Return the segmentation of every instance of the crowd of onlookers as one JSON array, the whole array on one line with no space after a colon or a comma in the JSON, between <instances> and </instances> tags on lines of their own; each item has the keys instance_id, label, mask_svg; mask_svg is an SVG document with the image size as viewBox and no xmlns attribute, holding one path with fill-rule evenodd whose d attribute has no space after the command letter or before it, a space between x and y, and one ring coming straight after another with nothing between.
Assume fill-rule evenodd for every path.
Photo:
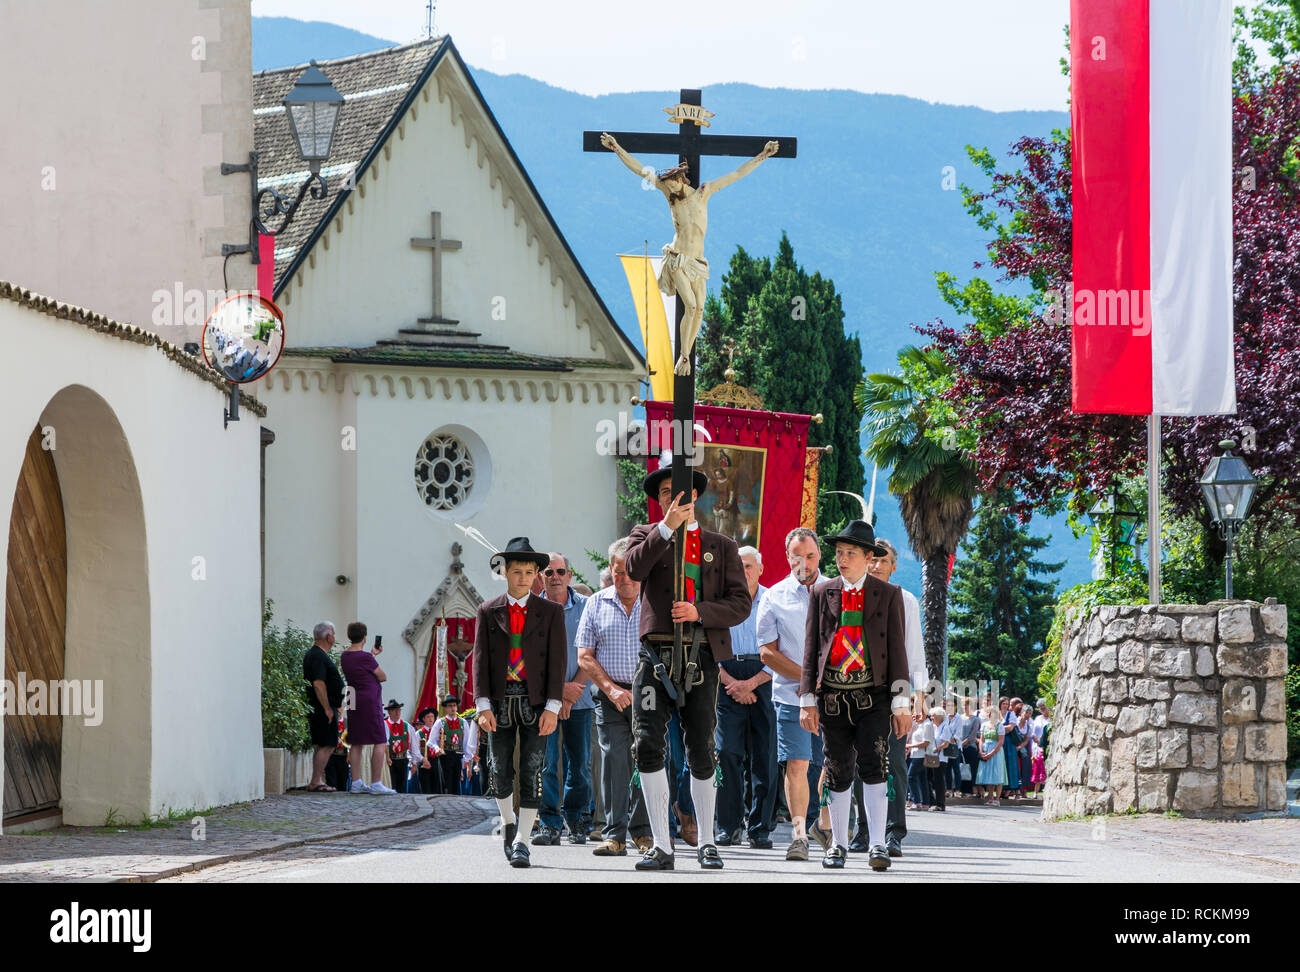
<instances>
[{"instance_id":1,"label":"crowd of onlookers","mask_svg":"<svg viewBox=\"0 0 1300 972\"><path fill-rule=\"evenodd\" d=\"M1050 709L1042 698L1033 706L1017 698L1001 697L995 707L987 696L978 712L972 708L972 698L962 698L959 713L956 700L930 709L927 716L917 711L913 716L913 727L907 743L908 765L908 809L944 810L946 799L959 793L979 796L986 804L997 806L1004 795L1010 800L1037 798L1046 779L1045 755L1050 733Z\"/></svg>"}]
</instances>

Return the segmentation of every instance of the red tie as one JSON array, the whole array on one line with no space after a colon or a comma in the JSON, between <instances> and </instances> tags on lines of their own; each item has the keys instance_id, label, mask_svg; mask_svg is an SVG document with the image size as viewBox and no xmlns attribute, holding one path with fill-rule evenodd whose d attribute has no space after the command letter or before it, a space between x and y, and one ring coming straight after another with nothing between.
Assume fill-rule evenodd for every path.
<instances>
[{"instance_id":1,"label":"red tie","mask_svg":"<svg viewBox=\"0 0 1300 972\"><path fill-rule=\"evenodd\" d=\"M526 606L509 603L510 631L507 680L518 682L526 680L526 674L522 651L522 635L526 614Z\"/></svg>"},{"instance_id":2,"label":"red tie","mask_svg":"<svg viewBox=\"0 0 1300 972\"><path fill-rule=\"evenodd\" d=\"M683 567L685 595L685 599L690 602L696 602L699 596L701 573L701 544L699 528L698 524L687 528Z\"/></svg>"}]
</instances>

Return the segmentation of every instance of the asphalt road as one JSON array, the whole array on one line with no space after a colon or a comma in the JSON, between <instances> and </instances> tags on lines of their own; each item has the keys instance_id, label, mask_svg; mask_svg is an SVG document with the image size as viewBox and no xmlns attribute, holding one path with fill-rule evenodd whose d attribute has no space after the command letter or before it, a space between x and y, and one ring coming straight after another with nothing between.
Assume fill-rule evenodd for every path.
<instances>
[{"instance_id":1,"label":"asphalt road","mask_svg":"<svg viewBox=\"0 0 1300 972\"><path fill-rule=\"evenodd\" d=\"M179 877L178 881L327 882L406 882L499 880L520 883L698 882L778 882L825 881L928 882L975 881L1224 882L1295 881L1300 879L1300 861L1292 848L1269 852L1286 821L1259 821L1237 824L1206 821L1107 819L1101 823L1040 821L1038 808L963 806L942 813L911 813L903 855L886 873L871 872L863 855L851 855L844 871L824 871L816 853L808 863L784 861L789 826L780 827L769 852L739 847L721 848L725 869L704 873L695 861L694 850L679 843L677 870L670 874L643 874L632 869L637 857L596 858L590 844L532 848L533 867L518 870L508 867L490 818L468 830L445 836L422 835L420 823L333 842L309 845L255 859L223 865ZM1284 833L1300 835L1300 820Z\"/></svg>"}]
</instances>

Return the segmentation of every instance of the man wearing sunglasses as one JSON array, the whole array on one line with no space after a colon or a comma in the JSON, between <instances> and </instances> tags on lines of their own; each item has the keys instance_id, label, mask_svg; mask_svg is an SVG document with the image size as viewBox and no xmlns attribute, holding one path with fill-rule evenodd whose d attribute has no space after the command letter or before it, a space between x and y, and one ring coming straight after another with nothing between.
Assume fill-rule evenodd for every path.
<instances>
[{"instance_id":1,"label":"man wearing sunglasses","mask_svg":"<svg viewBox=\"0 0 1300 972\"><path fill-rule=\"evenodd\" d=\"M562 826L567 822L570 844L584 844L590 828L589 819L592 796L590 746L594 702L589 691L589 677L578 667L578 654L575 638L587 598L571 588L572 571L567 556L552 551L549 566L542 571L545 599L563 606L568 647L568 658L558 732L547 737L538 832L532 842L536 845L556 845L560 843ZM563 801L561 805L561 777L563 781ZM563 765L560 758L561 745L564 752Z\"/></svg>"}]
</instances>

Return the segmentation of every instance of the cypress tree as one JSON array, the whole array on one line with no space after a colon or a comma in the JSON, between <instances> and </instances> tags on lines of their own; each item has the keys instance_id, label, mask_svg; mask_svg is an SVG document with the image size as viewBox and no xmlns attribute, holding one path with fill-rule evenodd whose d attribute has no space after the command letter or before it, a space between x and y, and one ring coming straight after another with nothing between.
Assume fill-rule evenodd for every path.
<instances>
[{"instance_id":1,"label":"cypress tree","mask_svg":"<svg viewBox=\"0 0 1300 972\"><path fill-rule=\"evenodd\" d=\"M1050 542L1045 538L1032 536L1007 510L1007 505L995 498L982 501L955 565L949 601L949 679L995 680L1001 683L1001 694L1033 697L1044 646L1053 615L1057 583L1054 579L1042 579L1058 572L1064 563L1048 564L1033 556Z\"/></svg>"}]
</instances>

